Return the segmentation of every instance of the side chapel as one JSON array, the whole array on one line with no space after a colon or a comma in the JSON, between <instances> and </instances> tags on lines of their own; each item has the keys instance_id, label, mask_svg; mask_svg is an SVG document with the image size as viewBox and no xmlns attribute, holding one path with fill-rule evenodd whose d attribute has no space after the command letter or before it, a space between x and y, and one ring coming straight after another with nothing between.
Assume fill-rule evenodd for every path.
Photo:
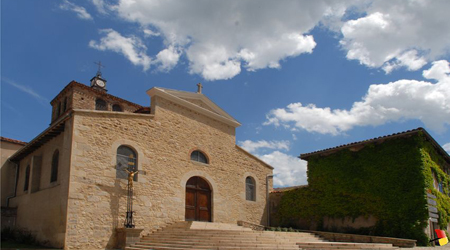
<instances>
[{"instance_id":1,"label":"side chapel","mask_svg":"<svg viewBox=\"0 0 450 250\"><path fill-rule=\"evenodd\" d=\"M98 73L91 80L90 87L72 80L51 102L52 107L51 122L49 127L12 155L1 168L10 168L8 186L1 186L12 195L2 197L2 203L11 208L16 208L15 226L29 229L34 232L39 240L46 241L53 247L68 249L79 249L110 248L114 246L116 228L124 227L127 193L127 166L140 172L134 176L134 222L137 227L144 229L143 235L176 221L198 221L234 223L240 220L258 224L266 224L266 189L272 190L272 182L267 176L271 175L273 168L236 145L235 130L241 124L201 93L200 83L197 92L187 92L155 87L147 91L151 101L150 107L145 107L107 93L105 79Z\"/></svg>"}]
</instances>

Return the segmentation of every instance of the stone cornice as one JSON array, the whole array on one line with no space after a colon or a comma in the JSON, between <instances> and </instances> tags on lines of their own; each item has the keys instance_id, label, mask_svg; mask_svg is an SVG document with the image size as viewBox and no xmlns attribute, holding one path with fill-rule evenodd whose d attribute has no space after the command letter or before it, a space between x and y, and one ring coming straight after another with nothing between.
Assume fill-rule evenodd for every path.
<instances>
[{"instance_id":1,"label":"stone cornice","mask_svg":"<svg viewBox=\"0 0 450 250\"><path fill-rule=\"evenodd\" d=\"M155 116L151 114L133 113L126 112L108 111L89 110L87 109L73 109L73 112L76 114L92 114L108 116L128 116L146 118L152 118Z\"/></svg>"}]
</instances>

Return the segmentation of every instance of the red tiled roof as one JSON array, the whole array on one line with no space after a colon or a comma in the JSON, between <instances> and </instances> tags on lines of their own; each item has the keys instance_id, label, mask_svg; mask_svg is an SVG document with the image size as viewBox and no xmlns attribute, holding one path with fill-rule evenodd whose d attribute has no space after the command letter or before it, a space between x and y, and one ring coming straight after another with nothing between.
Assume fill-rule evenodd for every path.
<instances>
[{"instance_id":1,"label":"red tiled roof","mask_svg":"<svg viewBox=\"0 0 450 250\"><path fill-rule=\"evenodd\" d=\"M151 108L149 107L142 107L133 112L135 113L150 114L151 112Z\"/></svg>"},{"instance_id":2,"label":"red tiled roof","mask_svg":"<svg viewBox=\"0 0 450 250\"><path fill-rule=\"evenodd\" d=\"M4 137L0 137L0 140L3 141L12 143L22 145L27 145L27 143L22 141L8 138Z\"/></svg>"},{"instance_id":3,"label":"red tiled roof","mask_svg":"<svg viewBox=\"0 0 450 250\"><path fill-rule=\"evenodd\" d=\"M423 132L426 137L437 150L440 154L444 156L449 163L450 161L450 157L448 153L438 144L424 128L420 127L419 128L402 132L396 133L389 135L379 137L361 141L355 142L334 147L326 149L316 151L309 153L302 154L298 157L305 160L311 156L315 155L326 154L326 155L348 148L368 144L368 143L381 142L385 140L394 138L398 137L402 137L418 133Z\"/></svg>"},{"instance_id":4,"label":"red tiled roof","mask_svg":"<svg viewBox=\"0 0 450 250\"><path fill-rule=\"evenodd\" d=\"M309 186L307 185L299 185L297 186L286 187L278 188L274 188L272 192L270 193L280 193L293 190L303 188Z\"/></svg>"},{"instance_id":5,"label":"red tiled roof","mask_svg":"<svg viewBox=\"0 0 450 250\"><path fill-rule=\"evenodd\" d=\"M138 109L142 108L144 107L140 105L126 100L107 93L103 91L92 88L84 84L72 80L64 89L60 91L60 93L50 102L53 106L53 104L60 95L65 92L74 87L78 87L95 93L108 99L126 103L132 106L134 106Z\"/></svg>"}]
</instances>

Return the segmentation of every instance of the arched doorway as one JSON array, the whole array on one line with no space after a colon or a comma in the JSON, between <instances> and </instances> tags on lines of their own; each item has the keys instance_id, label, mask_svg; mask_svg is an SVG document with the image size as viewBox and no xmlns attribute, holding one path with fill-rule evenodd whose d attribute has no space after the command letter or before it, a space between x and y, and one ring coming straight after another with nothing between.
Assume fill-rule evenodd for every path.
<instances>
[{"instance_id":1,"label":"arched doorway","mask_svg":"<svg viewBox=\"0 0 450 250\"><path fill-rule=\"evenodd\" d=\"M186 184L186 193L185 216L185 221L204 221L211 222L211 189L209 185L203 178L196 176L189 178Z\"/></svg>"}]
</instances>

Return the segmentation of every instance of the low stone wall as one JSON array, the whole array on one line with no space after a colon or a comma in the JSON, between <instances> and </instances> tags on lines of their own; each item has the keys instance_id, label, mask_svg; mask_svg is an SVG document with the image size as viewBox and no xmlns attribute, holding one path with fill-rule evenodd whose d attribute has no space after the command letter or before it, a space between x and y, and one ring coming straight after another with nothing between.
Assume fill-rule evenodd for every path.
<instances>
[{"instance_id":1,"label":"low stone wall","mask_svg":"<svg viewBox=\"0 0 450 250\"><path fill-rule=\"evenodd\" d=\"M265 226L252 223L243 221L239 221L237 222L238 226L243 226L241 227L249 228L255 231L264 231L266 227Z\"/></svg>"},{"instance_id":2,"label":"low stone wall","mask_svg":"<svg viewBox=\"0 0 450 250\"><path fill-rule=\"evenodd\" d=\"M7 227L11 228L15 226L15 223L17 215L17 208L3 207L1 207L1 229L3 229Z\"/></svg>"},{"instance_id":3,"label":"low stone wall","mask_svg":"<svg viewBox=\"0 0 450 250\"><path fill-rule=\"evenodd\" d=\"M386 243L394 245L392 246L412 248L416 246L416 240L396 238L385 237L373 236L363 235L347 234L327 232L315 231L307 231L313 233L329 241L340 242L344 242L367 243Z\"/></svg>"}]
</instances>

